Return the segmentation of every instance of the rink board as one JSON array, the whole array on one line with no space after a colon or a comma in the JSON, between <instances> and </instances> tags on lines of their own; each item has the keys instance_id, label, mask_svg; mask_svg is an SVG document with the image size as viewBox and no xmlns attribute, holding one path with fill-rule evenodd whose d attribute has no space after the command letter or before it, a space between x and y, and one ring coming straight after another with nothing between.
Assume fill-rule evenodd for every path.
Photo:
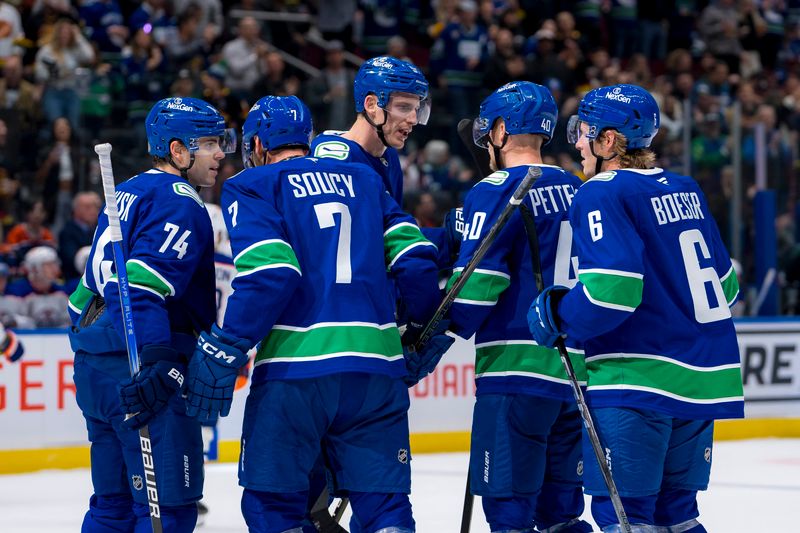
<instances>
[{"instance_id":1,"label":"rink board","mask_svg":"<svg viewBox=\"0 0 800 533\"><path fill-rule=\"evenodd\" d=\"M0 473L22 472L50 468L68 468L88 465L89 459L84 420L75 402L75 389L72 379L72 355L64 330L39 330L19 334L27 351L22 361L14 364L0 359L0 468ZM746 420L717 422L716 439L736 439L762 437L800 437L800 320L767 319L737 321L746 403ZM468 450L474 393L473 342L459 340L445 356L435 372L411 390L410 424L412 435L412 450L416 453ZM236 393L230 416L219 423L220 460L235 461L238 456L238 440L247 388Z\"/></svg>"}]
</instances>

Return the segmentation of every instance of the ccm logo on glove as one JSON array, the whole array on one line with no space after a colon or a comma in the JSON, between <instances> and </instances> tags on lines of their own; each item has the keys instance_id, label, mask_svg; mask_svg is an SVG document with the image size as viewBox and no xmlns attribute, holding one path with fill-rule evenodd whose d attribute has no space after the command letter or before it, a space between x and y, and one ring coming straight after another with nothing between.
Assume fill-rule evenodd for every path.
<instances>
[{"instance_id":1,"label":"ccm logo on glove","mask_svg":"<svg viewBox=\"0 0 800 533\"><path fill-rule=\"evenodd\" d=\"M236 357L228 354L224 351L219 349L212 344L208 342L203 342L201 349L207 354L219 359L223 359L227 364L232 364L236 361Z\"/></svg>"}]
</instances>

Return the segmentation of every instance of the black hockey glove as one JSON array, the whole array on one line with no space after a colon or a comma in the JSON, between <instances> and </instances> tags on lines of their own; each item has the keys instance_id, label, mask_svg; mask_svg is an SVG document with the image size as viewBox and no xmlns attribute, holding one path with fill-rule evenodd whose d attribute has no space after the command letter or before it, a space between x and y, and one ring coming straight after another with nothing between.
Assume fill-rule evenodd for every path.
<instances>
[{"instance_id":1,"label":"black hockey glove","mask_svg":"<svg viewBox=\"0 0 800 533\"><path fill-rule=\"evenodd\" d=\"M166 406L173 395L183 387L186 368L183 357L169 346L157 345L149 345L142 348L140 356L142 367L139 373L128 383L122 386L120 390L120 399L123 410L128 416L122 424L127 428L136 430L148 424Z\"/></svg>"},{"instance_id":2,"label":"black hockey glove","mask_svg":"<svg viewBox=\"0 0 800 533\"><path fill-rule=\"evenodd\" d=\"M450 322L444 318L437 326L428 342L417 350L413 348L421 333L424 326L415 323L410 321L402 340L407 374L403 379L408 387L413 386L433 371L443 355L454 342L454 338L445 334Z\"/></svg>"}]
</instances>

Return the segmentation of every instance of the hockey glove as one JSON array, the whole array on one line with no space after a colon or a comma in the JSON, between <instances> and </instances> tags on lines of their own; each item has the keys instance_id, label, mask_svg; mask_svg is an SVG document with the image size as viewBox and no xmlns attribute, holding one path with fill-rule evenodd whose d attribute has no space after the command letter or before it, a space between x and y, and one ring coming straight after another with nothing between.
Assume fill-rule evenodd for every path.
<instances>
[{"instance_id":1,"label":"hockey glove","mask_svg":"<svg viewBox=\"0 0 800 533\"><path fill-rule=\"evenodd\" d=\"M142 348L140 356L142 367L138 374L120 389L120 399L123 411L128 415L123 423L125 428L137 430L146 425L165 407L173 395L183 387L186 368L183 357L171 347L162 345L149 345Z\"/></svg>"},{"instance_id":2,"label":"hockey glove","mask_svg":"<svg viewBox=\"0 0 800 533\"><path fill-rule=\"evenodd\" d=\"M458 256L463 238L464 225L463 212L463 208L452 208L446 215L444 219L443 226L445 229L447 238L452 261L450 262L454 262Z\"/></svg>"},{"instance_id":3,"label":"hockey glove","mask_svg":"<svg viewBox=\"0 0 800 533\"><path fill-rule=\"evenodd\" d=\"M188 369L187 396L187 415L202 421L229 415L239 368L248 362L247 350L249 349L248 342L228 335L214 324L210 333L204 333L200 335Z\"/></svg>"},{"instance_id":4,"label":"hockey glove","mask_svg":"<svg viewBox=\"0 0 800 533\"><path fill-rule=\"evenodd\" d=\"M3 341L0 344L0 352L8 358L11 362L15 362L23 356L24 352L24 347L17 337L12 331L5 329L0 324L0 331L4 337Z\"/></svg>"},{"instance_id":5,"label":"hockey glove","mask_svg":"<svg viewBox=\"0 0 800 533\"><path fill-rule=\"evenodd\" d=\"M410 322L403 338L403 350L407 373L403 380L409 388L413 386L433 371L443 355L454 342L454 338L445 334L450 322L442 319L437 326L427 343L418 350L414 350L413 346L421 334L423 326Z\"/></svg>"},{"instance_id":6,"label":"hockey glove","mask_svg":"<svg viewBox=\"0 0 800 533\"><path fill-rule=\"evenodd\" d=\"M530 330L536 342L541 346L554 347L558 338L565 335L560 328L560 321L557 314L557 308L560 301L569 290L568 288L558 285L554 285L543 290L533 302L527 314L527 319Z\"/></svg>"}]
</instances>

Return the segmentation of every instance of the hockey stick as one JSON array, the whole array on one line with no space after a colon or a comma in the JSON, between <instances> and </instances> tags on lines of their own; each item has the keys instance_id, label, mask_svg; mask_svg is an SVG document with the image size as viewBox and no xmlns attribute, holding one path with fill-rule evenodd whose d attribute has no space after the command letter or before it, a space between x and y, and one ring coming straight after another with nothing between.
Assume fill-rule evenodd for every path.
<instances>
[{"instance_id":1,"label":"hockey stick","mask_svg":"<svg viewBox=\"0 0 800 533\"><path fill-rule=\"evenodd\" d=\"M98 156L100 166L112 247L113 257L118 279L118 286L123 322L125 326L128 358L131 376L133 377L140 371L140 363L135 335L126 265L121 243L122 237L113 172L110 155L112 148L110 143L95 145L94 149ZM163 533L149 428L146 425L139 430L139 439L142 456L150 516L153 533Z\"/></svg>"},{"instance_id":2,"label":"hockey stick","mask_svg":"<svg viewBox=\"0 0 800 533\"><path fill-rule=\"evenodd\" d=\"M556 347L569 379L573 394L606 486L615 512L623 533L633 533L615 483L612 476L610 466L606 461L604 452L590 412L579 384L563 338L559 337L556 342ZM528 238L531 251L534 277L539 294L545 289L542 272L538 238L534 220L532 213L523 205L521 209L524 224Z\"/></svg>"},{"instance_id":3,"label":"hockey stick","mask_svg":"<svg viewBox=\"0 0 800 533\"><path fill-rule=\"evenodd\" d=\"M479 147L475 144L472 136L472 132L474 120L466 118L459 121L457 129L457 132L462 143L467 149L471 155L474 166L480 178L483 179L492 173L490 166L488 151ZM460 530L461 533L469 533L471 525L471 521L474 503L474 496L471 492L470 485L471 470L468 465L468 472L465 489Z\"/></svg>"},{"instance_id":4,"label":"hockey stick","mask_svg":"<svg viewBox=\"0 0 800 533\"><path fill-rule=\"evenodd\" d=\"M539 167L531 166L505 207L498 217L481 242L470 260L461 272L432 317L423 329L413 348L417 351L429 341L438 325L447 313L458 295L515 210L520 204L542 172Z\"/></svg>"},{"instance_id":5,"label":"hockey stick","mask_svg":"<svg viewBox=\"0 0 800 533\"><path fill-rule=\"evenodd\" d=\"M330 493L326 487L321 493L314 505L309 513L314 527L321 533L347 533L347 530L339 524L339 523L349 502L349 498L345 497L340 500L335 509L333 515L330 514L328 504Z\"/></svg>"}]
</instances>

